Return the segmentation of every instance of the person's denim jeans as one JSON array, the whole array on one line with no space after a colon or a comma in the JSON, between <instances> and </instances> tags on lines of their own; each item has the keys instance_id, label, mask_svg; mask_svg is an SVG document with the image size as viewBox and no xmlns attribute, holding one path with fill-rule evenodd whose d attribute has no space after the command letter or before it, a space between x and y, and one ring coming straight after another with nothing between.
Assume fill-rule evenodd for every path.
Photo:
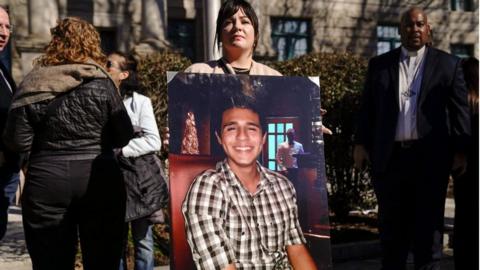
<instances>
[{"instance_id":1,"label":"person's denim jeans","mask_svg":"<svg viewBox=\"0 0 480 270\"><path fill-rule=\"evenodd\" d=\"M0 168L0 240L2 239L6 232L7 225L8 221L8 209L14 199L16 191L18 187L19 177L19 173L12 173L11 170L1 167Z\"/></svg>"},{"instance_id":2,"label":"person's denim jeans","mask_svg":"<svg viewBox=\"0 0 480 270\"><path fill-rule=\"evenodd\" d=\"M153 234L152 229L153 225L149 222L147 218L142 218L130 222L131 226L132 236L134 244L135 256L135 270L154 270L154 250ZM120 270L127 270L126 261L124 257L120 265Z\"/></svg>"}]
</instances>

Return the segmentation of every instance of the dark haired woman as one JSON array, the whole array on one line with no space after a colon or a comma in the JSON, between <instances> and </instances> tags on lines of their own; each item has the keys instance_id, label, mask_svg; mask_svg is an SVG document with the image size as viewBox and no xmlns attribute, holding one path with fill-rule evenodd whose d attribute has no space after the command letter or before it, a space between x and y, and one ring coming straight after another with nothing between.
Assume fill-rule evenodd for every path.
<instances>
[{"instance_id":1,"label":"dark haired woman","mask_svg":"<svg viewBox=\"0 0 480 270\"><path fill-rule=\"evenodd\" d=\"M127 195L126 220L130 225L134 248L135 270L154 270L154 246L152 214L156 213L160 219L157 223L164 223L162 208L166 207L168 200L168 193L165 182L160 173L160 166L156 166L155 152L160 151L161 142L152 105L150 98L139 93L140 87L137 77L137 62L132 56L119 52L114 52L108 56L108 71L120 89L124 104L134 127L136 135L128 144L122 148L118 159L120 165L124 170L124 177ZM126 259L123 259L119 269L127 269Z\"/></svg>"},{"instance_id":2,"label":"dark haired woman","mask_svg":"<svg viewBox=\"0 0 480 270\"><path fill-rule=\"evenodd\" d=\"M107 58L101 51L99 34L91 24L78 18L64 18L51 30L52 38L46 49L45 54L38 59L34 68L23 80L11 107L4 136L5 144L17 152L30 152L26 182L22 199L23 221L27 246L34 270L63 270L74 269L78 238L80 239L84 269L118 269L121 255L125 208L125 190L120 171L115 159L113 149L126 145L133 136L133 128L120 96L112 80L104 68Z\"/></svg>"},{"instance_id":3,"label":"dark haired woman","mask_svg":"<svg viewBox=\"0 0 480 270\"><path fill-rule=\"evenodd\" d=\"M251 5L246 0L226 0L222 5L219 11L216 24L216 34L217 46L222 48L223 57L219 60L193 64L184 71L188 73L205 73L228 74L269 75L267 76L279 76L283 75L274 69L253 60L253 54L259 39L259 25L257 16ZM321 126L321 132L331 135L332 131L324 126ZM324 115L327 111L322 109L320 114Z\"/></svg>"},{"instance_id":4,"label":"dark haired woman","mask_svg":"<svg viewBox=\"0 0 480 270\"><path fill-rule=\"evenodd\" d=\"M258 42L259 36L259 28L258 19L254 10L250 4L244 0L226 0L222 5L218 14L216 26L216 37L218 48L222 47L223 56L220 60L203 63L198 63L194 64L185 70L185 72L198 73L214 73L262 75L271 75L282 76L279 72L265 65L258 63L253 60L253 54Z\"/></svg>"}]
</instances>

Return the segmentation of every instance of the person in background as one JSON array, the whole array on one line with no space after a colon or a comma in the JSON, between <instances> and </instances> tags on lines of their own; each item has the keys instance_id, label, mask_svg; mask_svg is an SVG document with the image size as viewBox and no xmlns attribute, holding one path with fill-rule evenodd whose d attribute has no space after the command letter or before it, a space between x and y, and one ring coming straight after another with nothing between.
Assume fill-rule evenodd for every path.
<instances>
[{"instance_id":1,"label":"person in background","mask_svg":"<svg viewBox=\"0 0 480 270\"><path fill-rule=\"evenodd\" d=\"M36 59L34 67L21 83L10 109L3 138L7 147L18 153L30 153L22 202L23 223L27 247L35 270L74 270L78 241L80 241L84 269L118 269L122 251L125 208L125 190L122 176L112 149L125 146L133 136L133 128L120 96L108 73L104 70L107 60L100 47L100 36L92 24L77 18L68 17L61 20L51 31L52 37L45 49L45 54Z\"/></svg>"},{"instance_id":2,"label":"person in background","mask_svg":"<svg viewBox=\"0 0 480 270\"><path fill-rule=\"evenodd\" d=\"M384 270L397 269L405 269L409 249L413 252L415 269L439 269L440 252L444 223L444 210L447 187L450 171L464 170L466 143L470 130L466 89L459 58L431 47L425 46L430 36L430 27L425 11L415 6L402 13L400 21L400 33L402 46L386 53L372 58L369 62L359 118L355 135L355 146L353 155L356 168L363 169L367 160L371 160L372 172L372 182L378 202L379 229L383 255L382 266Z\"/></svg>"},{"instance_id":3,"label":"person in background","mask_svg":"<svg viewBox=\"0 0 480 270\"><path fill-rule=\"evenodd\" d=\"M295 140L295 131L292 127L286 131L287 136L287 140L279 145L277 150L276 159L280 169L280 171L286 172L287 177L293 182L296 182L297 178L298 171L298 167L297 158L293 155L300 154L304 153L303 145Z\"/></svg>"},{"instance_id":4,"label":"person in background","mask_svg":"<svg viewBox=\"0 0 480 270\"><path fill-rule=\"evenodd\" d=\"M216 132L218 142L222 146L226 156L225 160L217 163L215 170L210 169L197 176L190 187L182 207L188 241L197 269L292 269L317 269L305 245L305 240L299 224L295 189L287 178L260 165L257 160L266 139L265 120L254 103L246 98L231 98L226 99L223 107L218 115L222 121Z\"/></svg>"},{"instance_id":5,"label":"person in background","mask_svg":"<svg viewBox=\"0 0 480 270\"><path fill-rule=\"evenodd\" d=\"M463 71L468 91L468 99L470 107L470 120L472 128L472 133L469 142L467 157L467 165L465 173L455 172L452 175L454 179L455 215L454 236L453 241L455 269L459 270L468 269L479 269L479 167L479 60L473 57L470 57L462 60Z\"/></svg>"},{"instance_id":6,"label":"person in background","mask_svg":"<svg viewBox=\"0 0 480 270\"><path fill-rule=\"evenodd\" d=\"M14 198L19 182L19 158L17 154L13 153L6 148L2 140L0 140L0 240L3 238L6 232L8 221L8 209ZM14 94L16 90L16 86L9 72L0 60L0 134L3 134L3 132L9 109ZM7 11L4 7L0 6L0 52L4 51L8 43L12 29L10 22L9 15Z\"/></svg>"},{"instance_id":7,"label":"person in background","mask_svg":"<svg viewBox=\"0 0 480 270\"><path fill-rule=\"evenodd\" d=\"M137 78L137 62L133 57L120 52L114 52L108 56L107 68L117 86L119 86L120 92L124 100L123 101L137 134L128 144L122 148L119 158L122 168L125 160L127 163L130 158L136 158L160 151L161 146L161 142L157 125L151 101L149 98L139 93L140 87ZM153 225L149 218L153 211L166 206L168 195L165 181L156 181L158 178L149 178L146 176L141 179L131 179L128 174L124 174L127 190L127 207L126 216L130 222L131 229L135 253L135 270L154 270L154 242L152 229ZM119 269L127 269L126 264L126 260L124 257ZM145 190L134 190L139 186L144 186ZM127 184L131 182L136 182L131 185ZM136 194L143 194L137 197ZM149 204L144 204L147 200Z\"/></svg>"}]
</instances>

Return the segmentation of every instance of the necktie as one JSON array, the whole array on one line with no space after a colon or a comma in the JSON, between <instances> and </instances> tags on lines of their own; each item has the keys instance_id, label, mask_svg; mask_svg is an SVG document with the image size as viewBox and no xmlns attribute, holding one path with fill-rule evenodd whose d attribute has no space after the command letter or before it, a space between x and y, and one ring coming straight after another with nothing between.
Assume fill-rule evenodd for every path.
<instances>
[{"instance_id":1,"label":"necktie","mask_svg":"<svg viewBox=\"0 0 480 270\"><path fill-rule=\"evenodd\" d=\"M407 72L407 87L406 94L405 92L406 97L410 97L416 94L413 91L413 85L416 73L415 70L416 70L415 57L410 56L407 60L407 67L408 65Z\"/></svg>"}]
</instances>

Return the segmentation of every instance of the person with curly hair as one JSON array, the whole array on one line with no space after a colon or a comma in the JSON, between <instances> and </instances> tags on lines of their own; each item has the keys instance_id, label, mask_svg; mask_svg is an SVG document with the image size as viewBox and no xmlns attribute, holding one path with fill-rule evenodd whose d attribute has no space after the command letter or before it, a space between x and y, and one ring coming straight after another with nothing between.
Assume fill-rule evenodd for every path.
<instances>
[{"instance_id":1,"label":"person with curly hair","mask_svg":"<svg viewBox=\"0 0 480 270\"><path fill-rule=\"evenodd\" d=\"M80 238L84 269L118 269L121 256L125 209L125 191L122 176L116 161L113 149L125 146L133 136L133 128L119 92L105 68L107 60L100 47L100 37L93 25L81 19L68 17L59 21L58 25L51 30L52 38L45 50L45 54L36 60L33 70L24 78L13 101L5 128L4 141L11 150L20 153L30 152L22 201L23 220L26 243L35 270L74 269L78 242Z\"/></svg>"}]
</instances>

